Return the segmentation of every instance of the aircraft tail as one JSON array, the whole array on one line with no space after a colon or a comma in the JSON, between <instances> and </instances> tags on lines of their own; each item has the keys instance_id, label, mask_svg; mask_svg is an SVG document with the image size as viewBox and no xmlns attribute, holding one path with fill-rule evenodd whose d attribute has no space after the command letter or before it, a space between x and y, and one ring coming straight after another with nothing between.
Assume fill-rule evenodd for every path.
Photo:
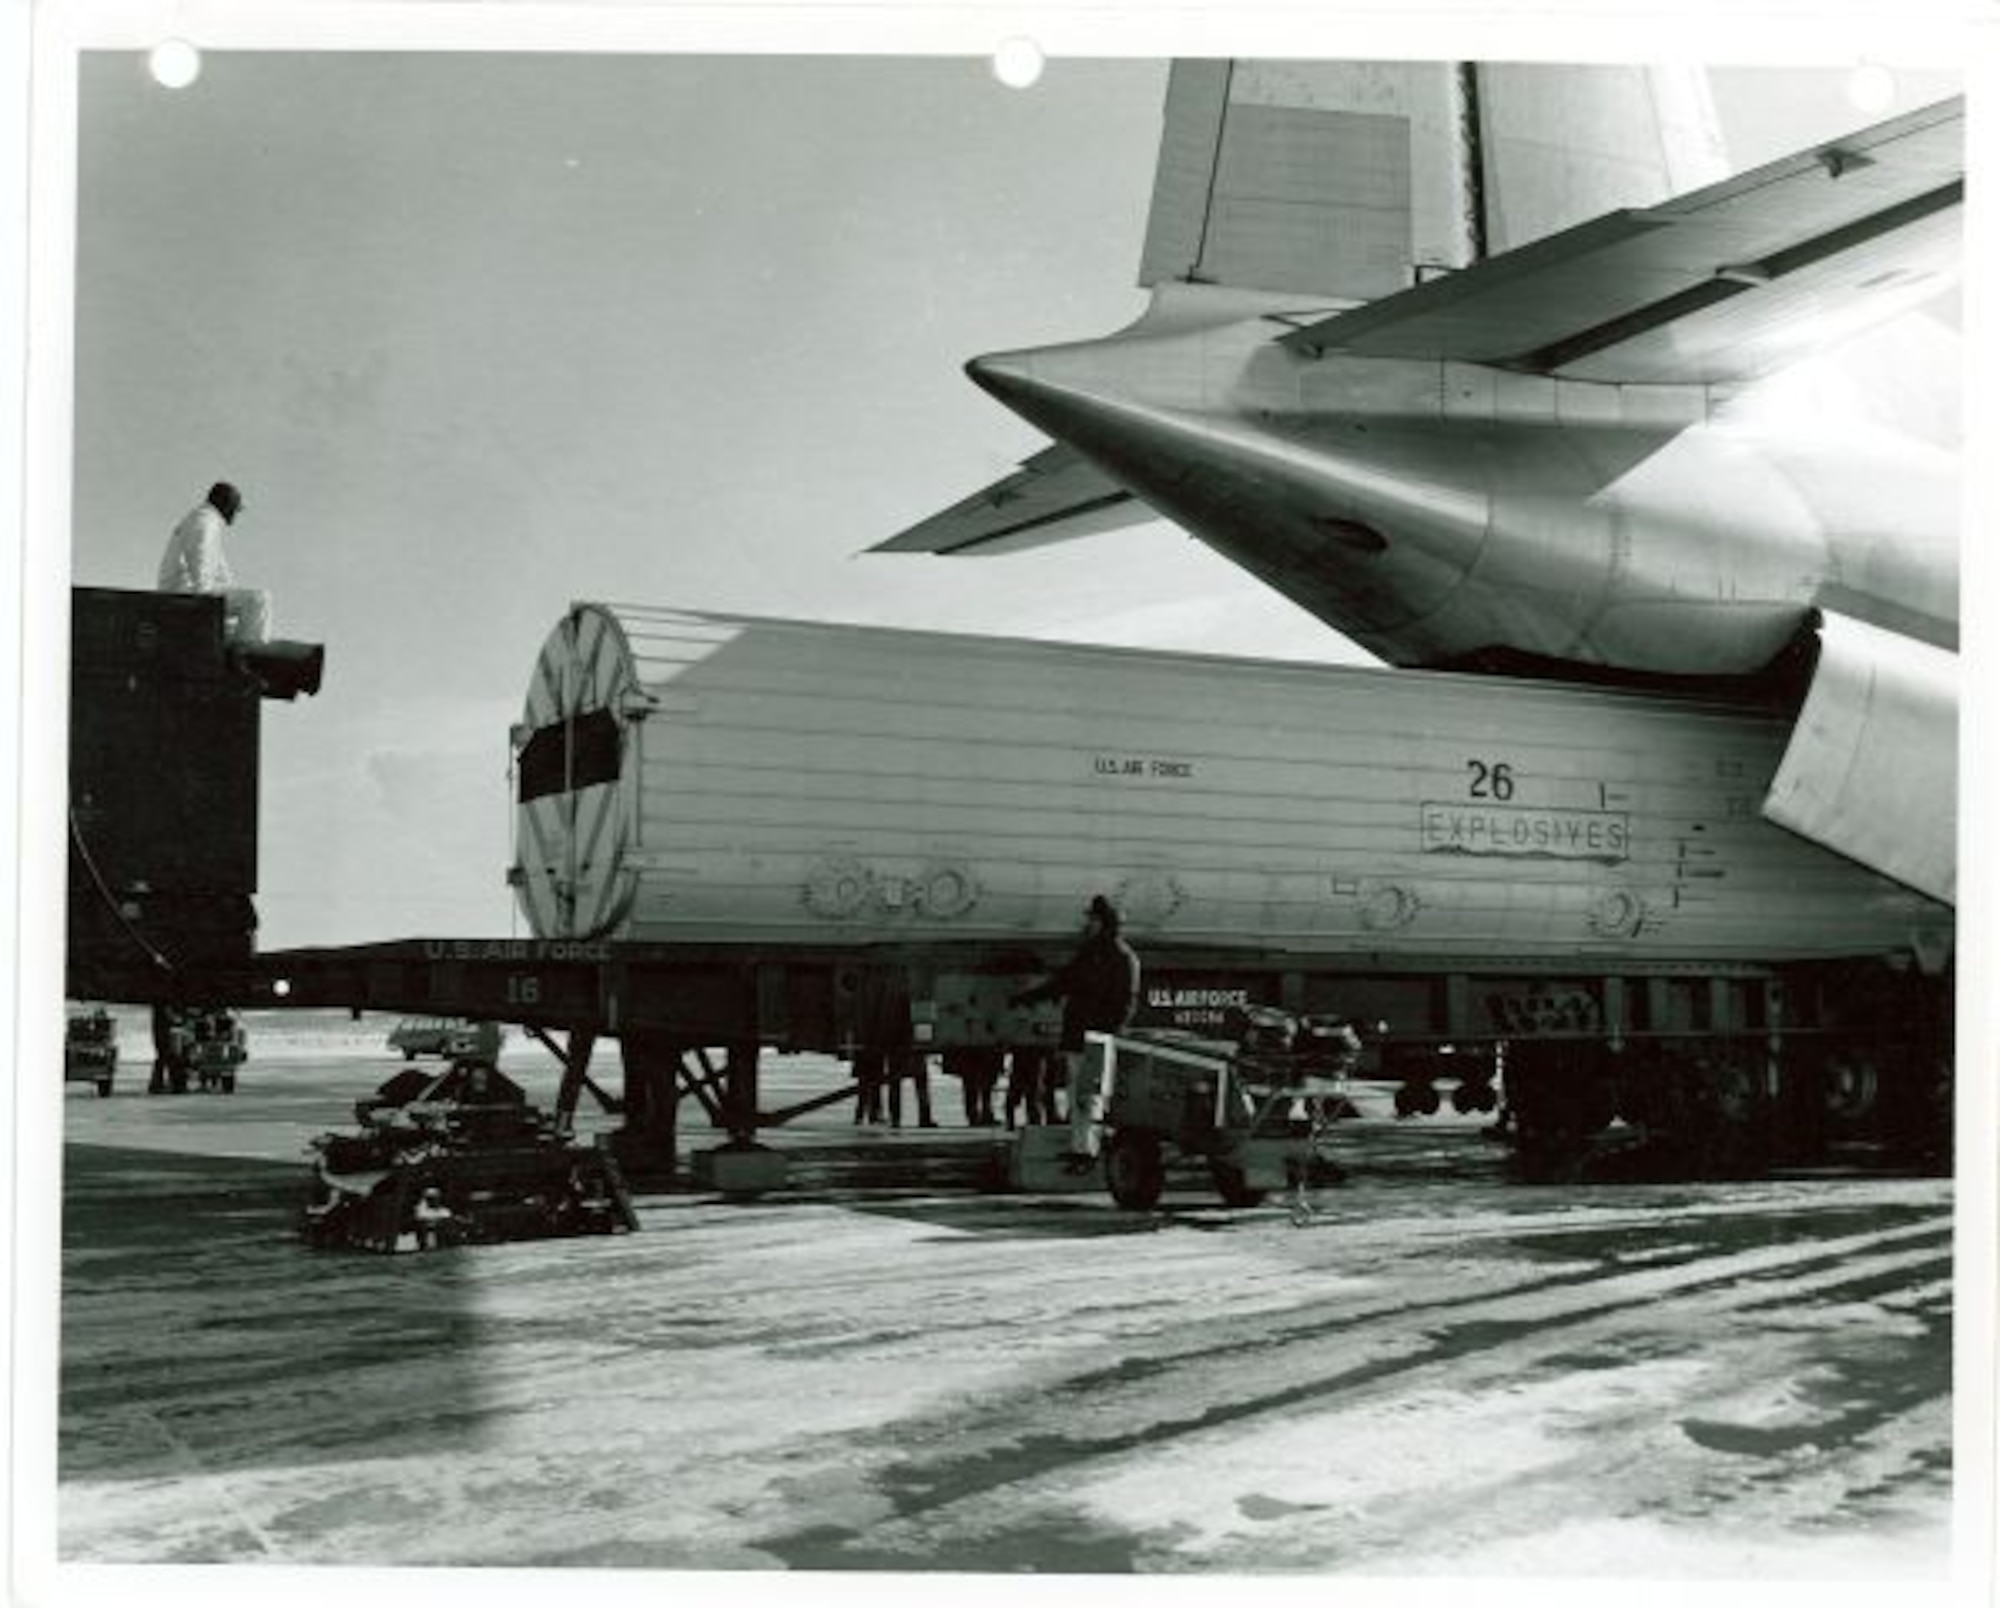
<instances>
[{"instance_id":1,"label":"aircraft tail","mask_svg":"<svg viewBox=\"0 0 2000 1608\"><path fill-rule=\"evenodd\" d=\"M1510 64L1184 60L1172 65L1140 279L1145 286L1185 280L1354 303L1370 301L1612 210L1651 204L1726 176L1727 164L1705 75L1699 68Z\"/></svg>"},{"instance_id":2,"label":"aircraft tail","mask_svg":"<svg viewBox=\"0 0 2000 1608\"><path fill-rule=\"evenodd\" d=\"M1246 305L1297 296L1301 312L1324 314L1375 301L1602 214L1654 204L1727 175L1705 73L1700 68L1442 63L1181 60L1171 70L1139 282L1155 290L1152 308L1133 329L1155 332L1175 323L1242 320ZM992 555L1057 542L1154 516L1078 452L1054 446L1028 459L1018 472L895 535L870 551Z\"/></svg>"}]
</instances>

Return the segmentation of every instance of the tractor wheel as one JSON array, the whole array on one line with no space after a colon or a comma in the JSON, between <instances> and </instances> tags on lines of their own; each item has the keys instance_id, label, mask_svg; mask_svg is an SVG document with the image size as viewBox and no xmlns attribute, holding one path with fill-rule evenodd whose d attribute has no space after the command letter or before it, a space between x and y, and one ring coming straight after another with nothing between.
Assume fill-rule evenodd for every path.
<instances>
[{"instance_id":1,"label":"tractor wheel","mask_svg":"<svg viewBox=\"0 0 2000 1608\"><path fill-rule=\"evenodd\" d=\"M1236 1208L1254 1207L1263 1204L1267 1191L1248 1185L1242 1168L1218 1159L1211 1162L1211 1178L1224 1205Z\"/></svg>"},{"instance_id":2,"label":"tractor wheel","mask_svg":"<svg viewBox=\"0 0 2000 1608\"><path fill-rule=\"evenodd\" d=\"M1147 1210L1157 1204L1164 1187L1164 1169L1158 1139L1151 1134L1127 1130L1115 1133L1105 1154L1105 1169L1108 1186L1113 1199L1119 1206L1132 1210Z\"/></svg>"}]
</instances>

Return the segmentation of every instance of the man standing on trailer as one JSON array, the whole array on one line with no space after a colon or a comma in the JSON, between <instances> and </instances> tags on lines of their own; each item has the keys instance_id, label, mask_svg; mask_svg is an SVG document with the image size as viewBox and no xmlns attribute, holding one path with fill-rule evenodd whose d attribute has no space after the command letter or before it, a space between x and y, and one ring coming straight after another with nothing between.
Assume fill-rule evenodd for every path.
<instances>
[{"instance_id":1,"label":"man standing on trailer","mask_svg":"<svg viewBox=\"0 0 2000 1608\"><path fill-rule=\"evenodd\" d=\"M1017 1006L1060 997L1065 1003L1059 1047L1066 1063L1071 1146L1067 1165L1072 1172L1085 1172L1095 1165L1100 1147L1104 1105L1098 1072L1085 1052L1085 1033L1122 1031L1130 1023L1139 1001L1141 972L1140 958L1121 935L1122 915L1102 894L1094 896L1086 912L1082 943L1070 961L1046 981L1013 997Z\"/></svg>"},{"instance_id":2,"label":"man standing on trailer","mask_svg":"<svg viewBox=\"0 0 2000 1608\"><path fill-rule=\"evenodd\" d=\"M232 644L262 644L269 640L269 596L265 591L235 587L224 548L224 533L244 506L241 494L231 482L215 482L204 499L177 524L158 568L158 591L221 594L225 599L225 639Z\"/></svg>"}]
</instances>

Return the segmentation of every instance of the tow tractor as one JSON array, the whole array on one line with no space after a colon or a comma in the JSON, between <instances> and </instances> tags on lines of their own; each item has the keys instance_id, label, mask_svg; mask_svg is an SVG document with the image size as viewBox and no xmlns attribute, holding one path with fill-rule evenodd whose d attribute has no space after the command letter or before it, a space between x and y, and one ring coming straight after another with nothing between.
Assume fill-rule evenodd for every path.
<instances>
[{"instance_id":1,"label":"tow tractor","mask_svg":"<svg viewBox=\"0 0 2000 1608\"><path fill-rule=\"evenodd\" d=\"M1338 1167L1321 1153L1321 1140L1332 1123L1355 1112L1347 1096L1347 1079L1360 1056L1361 1040L1348 1022L1332 1017L1296 1017L1276 1009L1254 1008L1241 1013L1241 1029L1234 1045L1179 1032L1143 1031L1088 1035L1087 1053L1096 1059L1105 1126L1102 1151L1105 1179L1113 1200L1126 1209L1145 1210L1156 1204L1164 1188L1167 1149L1205 1160L1216 1191L1229 1206L1253 1207L1277 1190L1289 1191L1292 1220L1303 1225L1314 1214L1307 1190L1314 1181L1339 1178Z\"/></svg>"},{"instance_id":2,"label":"tow tractor","mask_svg":"<svg viewBox=\"0 0 2000 1608\"><path fill-rule=\"evenodd\" d=\"M522 1087L487 1062L464 1058L441 1072L405 1069L355 1105L358 1133L325 1133L311 1143L317 1156L301 1222L301 1235L312 1247L363 1249L386 1253L472 1243L635 1230L637 1219L620 1170L608 1147L573 1144L564 1124L529 1105Z\"/></svg>"}]
</instances>

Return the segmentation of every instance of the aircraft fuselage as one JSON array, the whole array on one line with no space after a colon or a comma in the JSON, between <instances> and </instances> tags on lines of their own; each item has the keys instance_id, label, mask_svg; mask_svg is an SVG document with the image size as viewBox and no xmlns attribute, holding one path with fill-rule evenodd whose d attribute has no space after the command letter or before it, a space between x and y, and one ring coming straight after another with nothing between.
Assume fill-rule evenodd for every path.
<instances>
[{"instance_id":1,"label":"aircraft fuselage","mask_svg":"<svg viewBox=\"0 0 2000 1608\"><path fill-rule=\"evenodd\" d=\"M1734 676L1757 672L1783 651L1818 606L1945 648L1956 647L1958 458L1936 446L1826 412L1810 420L1757 407L1754 390L1573 381L1455 361L1295 353L1272 338L1305 314L1268 311L1207 323L1188 316L1203 291L1182 289L1131 329L1108 339L975 359L972 378L1040 428L1078 449L1142 501L1386 661L1405 665L1467 664L1496 651L1581 667L1678 676Z\"/></svg>"}]
</instances>

